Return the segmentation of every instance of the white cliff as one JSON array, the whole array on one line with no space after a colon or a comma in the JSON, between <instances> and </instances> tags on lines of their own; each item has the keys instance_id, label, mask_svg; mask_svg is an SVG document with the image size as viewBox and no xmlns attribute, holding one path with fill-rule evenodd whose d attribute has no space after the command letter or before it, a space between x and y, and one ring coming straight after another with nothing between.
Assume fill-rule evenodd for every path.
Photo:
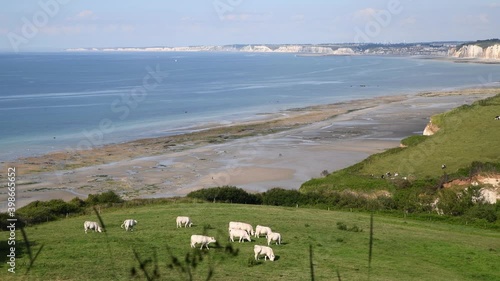
<instances>
[{"instance_id":1,"label":"white cliff","mask_svg":"<svg viewBox=\"0 0 500 281\"><path fill-rule=\"evenodd\" d=\"M260 52L258 53L265 52L272 52L272 51L269 47L262 45L257 45L253 46L249 45L240 49L240 51L245 52Z\"/></svg>"},{"instance_id":2,"label":"white cliff","mask_svg":"<svg viewBox=\"0 0 500 281\"><path fill-rule=\"evenodd\" d=\"M439 129L439 127L433 124L431 120L426 126L424 129L423 134L425 136L430 136L435 134Z\"/></svg>"},{"instance_id":3,"label":"white cliff","mask_svg":"<svg viewBox=\"0 0 500 281\"><path fill-rule=\"evenodd\" d=\"M500 60L500 44L496 44L487 48L483 48L477 45L464 45L459 49L453 48L449 50L448 55L457 58L473 58L493 60Z\"/></svg>"},{"instance_id":4,"label":"white cliff","mask_svg":"<svg viewBox=\"0 0 500 281\"><path fill-rule=\"evenodd\" d=\"M498 45L491 46L487 48L484 50L484 54L485 58L491 59L495 59L500 60L500 44L496 44Z\"/></svg>"},{"instance_id":5,"label":"white cliff","mask_svg":"<svg viewBox=\"0 0 500 281\"><path fill-rule=\"evenodd\" d=\"M356 53L350 48L340 48L336 49L322 46L306 45L281 45L277 46L273 45L268 46L264 45L255 45L235 46L229 45L227 46L198 46L176 47L144 47L140 48L136 47L101 48L94 48L90 49L82 48L67 49L66 51L72 51L76 52L89 51L114 52L215 52L219 51L234 52L270 53L299 53L308 54L331 55L353 55Z\"/></svg>"}]
</instances>

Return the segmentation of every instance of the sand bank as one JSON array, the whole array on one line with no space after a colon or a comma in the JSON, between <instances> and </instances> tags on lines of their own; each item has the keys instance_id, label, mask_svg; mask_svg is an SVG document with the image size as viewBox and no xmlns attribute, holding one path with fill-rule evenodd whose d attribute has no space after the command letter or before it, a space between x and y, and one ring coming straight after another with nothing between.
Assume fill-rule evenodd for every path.
<instances>
[{"instance_id":1,"label":"sand bank","mask_svg":"<svg viewBox=\"0 0 500 281\"><path fill-rule=\"evenodd\" d=\"M45 200L57 198L70 199L76 196L84 197L88 194L114 190L126 198L180 196L198 188L226 185L235 185L251 191L264 191L274 187L297 189L305 181L319 176L322 170L334 171L356 163L370 155L398 145L401 139L412 134L421 134L431 115L499 93L499 89L469 89L457 91L424 93L417 95L405 95L376 98L287 110L276 114L269 114L262 120L208 128L189 134L140 140L106 146L84 151L51 153L43 156L26 158L9 163L1 163L1 169L6 171L7 167L16 167L18 172L17 183L17 197L18 207L35 200ZM0 202L6 202L6 188L0 188ZM2 174L1 183L4 187L6 179ZM5 209L6 205L0 205L0 212Z\"/></svg>"}]
</instances>

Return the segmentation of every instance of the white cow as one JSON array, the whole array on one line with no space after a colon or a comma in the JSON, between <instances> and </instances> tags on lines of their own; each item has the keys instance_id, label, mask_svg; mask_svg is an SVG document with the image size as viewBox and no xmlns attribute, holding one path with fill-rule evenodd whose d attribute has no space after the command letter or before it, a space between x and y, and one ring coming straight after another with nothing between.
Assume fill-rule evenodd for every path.
<instances>
[{"instance_id":1,"label":"white cow","mask_svg":"<svg viewBox=\"0 0 500 281\"><path fill-rule=\"evenodd\" d=\"M250 224L241 222L230 222L229 225L229 229L239 229L247 231L248 234L253 235L254 235L254 231L252 226Z\"/></svg>"},{"instance_id":2,"label":"white cow","mask_svg":"<svg viewBox=\"0 0 500 281\"><path fill-rule=\"evenodd\" d=\"M238 229L234 229L230 228L229 231L230 240L233 242L234 242L234 237L239 237L239 242L241 243L245 239L250 242L251 242L251 239L249 234L244 230Z\"/></svg>"},{"instance_id":3,"label":"white cow","mask_svg":"<svg viewBox=\"0 0 500 281\"><path fill-rule=\"evenodd\" d=\"M257 225L255 231L255 236L256 238L260 237L261 234L265 234L267 239L267 235L272 232L271 228L265 226Z\"/></svg>"},{"instance_id":4,"label":"white cow","mask_svg":"<svg viewBox=\"0 0 500 281\"><path fill-rule=\"evenodd\" d=\"M255 245L254 248L255 260L258 260L260 255L264 255L266 261L268 257L271 261L273 261L275 260L275 256L273 252L272 248L271 248L267 246Z\"/></svg>"},{"instance_id":5,"label":"white cow","mask_svg":"<svg viewBox=\"0 0 500 281\"><path fill-rule=\"evenodd\" d=\"M176 218L176 222L177 228L182 227L183 224L184 226L185 227L191 227L192 225L191 219L189 217L185 216L179 216Z\"/></svg>"},{"instance_id":6,"label":"white cow","mask_svg":"<svg viewBox=\"0 0 500 281\"><path fill-rule=\"evenodd\" d=\"M209 249L208 244L211 243L215 243L216 241L214 237L212 237L201 235L192 235L191 238L191 248L194 248L196 244L200 243L201 245L200 249L204 248L202 247L204 246L208 249Z\"/></svg>"},{"instance_id":7,"label":"white cow","mask_svg":"<svg viewBox=\"0 0 500 281\"><path fill-rule=\"evenodd\" d=\"M281 237L280 233L274 232L270 232L272 233L268 233L267 238L268 245L270 245L273 240L274 242L275 240L276 244L281 244Z\"/></svg>"},{"instance_id":8,"label":"white cow","mask_svg":"<svg viewBox=\"0 0 500 281\"><path fill-rule=\"evenodd\" d=\"M138 223L137 220L132 219L128 219L126 220L122 223L121 228L125 228L126 232L127 231L130 229L132 231L133 231L133 227Z\"/></svg>"},{"instance_id":9,"label":"white cow","mask_svg":"<svg viewBox=\"0 0 500 281\"><path fill-rule=\"evenodd\" d=\"M88 229L93 230L96 232L102 232L102 230L100 226L99 226L97 222L89 221L85 221L84 224L84 229L86 234Z\"/></svg>"}]
</instances>

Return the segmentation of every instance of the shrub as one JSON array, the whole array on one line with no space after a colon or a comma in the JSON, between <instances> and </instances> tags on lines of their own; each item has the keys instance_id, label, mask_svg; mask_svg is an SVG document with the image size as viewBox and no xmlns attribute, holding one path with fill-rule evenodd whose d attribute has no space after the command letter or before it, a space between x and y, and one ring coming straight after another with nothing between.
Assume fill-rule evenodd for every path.
<instances>
[{"instance_id":1,"label":"shrub","mask_svg":"<svg viewBox=\"0 0 500 281\"><path fill-rule=\"evenodd\" d=\"M347 225L345 223L341 222L337 222L337 228L340 230L347 230Z\"/></svg>"},{"instance_id":2,"label":"shrub","mask_svg":"<svg viewBox=\"0 0 500 281\"><path fill-rule=\"evenodd\" d=\"M295 206L300 203L303 203L300 201L305 199L299 191L295 190L287 190L280 188L274 188L267 191L262 194L262 203L266 205L285 206Z\"/></svg>"},{"instance_id":3,"label":"shrub","mask_svg":"<svg viewBox=\"0 0 500 281\"><path fill-rule=\"evenodd\" d=\"M356 225L351 226L353 227L348 227L345 223L341 222L337 222L337 228L340 230L354 232L362 232L363 230L359 227Z\"/></svg>"},{"instance_id":4,"label":"shrub","mask_svg":"<svg viewBox=\"0 0 500 281\"><path fill-rule=\"evenodd\" d=\"M459 169L455 174L459 177L471 177L478 174L483 173L498 173L500 170L500 163L484 162L483 162L473 161L470 166L463 168Z\"/></svg>"},{"instance_id":5,"label":"shrub","mask_svg":"<svg viewBox=\"0 0 500 281\"><path fill-rule=\"evenodd\" d=\"M10 213L0 213L0 231L8 231L10 230L6 227L9 226L11 222L8 221L8 219L15 219L19 220L16 222L16 229L18 229L25 226L24 222L22 220L19 216L12 217L8 214Z\"/></svg>"},{"instance_id":6,"label":"shrub","mask_svg":"<svg viewBox=\"0 0 500 281\"><path fill-rule=\"evenodd\" d=\"M187 197L200 199L203 200L215 202L235 203L248 204L260 204L262 201L259 195L251 194L240 188L232 186L224 186L220 187L215 187L197 190L189 193Z\"/></svg>"},{"instance_id":7,"label":"shrub","mask_svg":"<svg viewBox=\"0 0 500 281\"><path fill-rule=\"evenodd\" d=\"M323 170L320 174L320 176L325 177L329 175L330 173L329 174L328 170Z\"/></svg>"},{"instance_id":8,"label":"shrub","mask_svg":"<svg viewBox=\"0 0 500 281\"><path fill-rule=\"evenodd\" d=\"M81 207L71 203L66 202L60 199L55 199L48 201L35 201L21 208L17 212L21 219L25 221L28 224L35 224L43 222L55 220L59 217L63 217L70 213L79 213L83 210Z\"/></svg>"},{"instance_id":9,"label":"shrub","mask_svg":"<svg viewBox=\"0 0 500 281\"><path fill-rule=\"evenodd\" d=\"M123 203L124 201L120 196L113 191L109 191L99 194L89 194L88 197L85 202L87 204L93 206L93 205L111 203Z\"/></svg>"},{"instance_id":10,"label":"shrub","mask_svg":"<svg viewBox=\"0 0 500 281\"><path fill-rule=\"evenodd\" d=\"M495 205L491 204L484 203L480 203L473 206L465 212L465 216L466 218L475 219L484 219L489 222L492 223L496 221L497 220L496 207Z\"/></svg>"},{"instance_id":11,"label":"shrub","mask_svg":"<svg viewBox=\"0 0 500 281\"><path fill-rule=\"evenodd\" d=\"M348 231L355 232L362 232L363 230L356 225L353 225L352 227L348 229Z\"/></svg>"},{"instance_id":12,"label":"shrub","mask_svg":"<svg viewBox=\"0 0 500 281\"><path fill-rule=\"evenodd\" d=\"M444 214L455 216L460 216L465 214L467 210L473 207L478 198L480 198L480 187L475 187L471 186L459 192L447 189L441 191L439 195L439 201L437 207L442 210ZM478 202L476 203L480 204L483 202Z\"/></svg>"}]
</instances>

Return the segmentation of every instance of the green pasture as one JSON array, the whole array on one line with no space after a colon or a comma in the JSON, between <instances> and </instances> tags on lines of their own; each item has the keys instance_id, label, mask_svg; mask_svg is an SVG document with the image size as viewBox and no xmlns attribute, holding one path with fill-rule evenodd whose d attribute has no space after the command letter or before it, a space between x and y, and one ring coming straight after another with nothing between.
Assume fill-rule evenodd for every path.
<instances>
[{"instance_id":1,"label":"green pasture","mask_svg":"<svg viewBox=\"0 0 500 281\"><path fill-rule=\"evenodd\" d=\"M301 188L302 191L310 191L327 188L338 190L348 189L355 190L382 190L392 191L393 186L388 182L379 178L389 172L393 175L398 172L399 179L406 178L410 181L443 177L444 174L456 174L462 169L470 166L472 162L499 163L500 159L499 147L500 143L500 121L494 119L500 114L500 94L493 97L478 101L470 105L465 105L444 113L432 117L432 123L438 126L441 130L429 137L414 136L402 141L409 146L402 148L394 148L378 154L372 155L361 162L345 169L335 172L324 178L313 179L303 184ZM446 169L442 169L442 164L446 164Z\"/></svg>"},{"instance_id":2,"label":"green pasture","mask_svg":"<svg viewBox=\"0 0 500 281\"><path fill-rule=\"evenodd\" d=\"M34 253L44 245L30 272L24 276L29 262L27 250L22 244L22 234L17 230L16 273L12 274L7 271L6 256L8 232L0 232L1 253L0 280L146 280L134 253L134 250L141 261L152 259L144 267L152 277L156 259L158 280L188 280L188 274L177 267L169 268L172 263L171 255L177 257L181 265L185 266L186 255L195 256L198 250L190 248L190 235L195 234L205 234L216 237L218 243L203 251L203 258L194 269L189 267L194 280L206 280L210 266L214 270L212 280L311 280L309 249L311 245L315 280L337 280L337 270L342 280L485 280L500 280L500 235L499 231L435 222L414 221L374 214L373 254L369 279L368 255L369 249L370 215L365 213L342 212L313 209L231 204L195 203L171 203L119 209L103 209L101 215L106 227L106 233L84 233L83 224L85 220L99 221L95 214L65 219L25 228ZM229 243L227 229L229 221L240 221L268 226L283 236L283 245L271 245L278 260L273 262L261 260L255 263L253 256L253 245L265 245L265 238L253 238L251 243ZM194 224L192 228L176 229L175 218L180 215L191 217ZM134 232L127 232L119 227L123 220L130 218L139 220ZM344 223L348 230L342 230L337 227L338 222ZM363 230L358 232L348 231L355 226ZM233 252L229 250L228 245L232 246Z\"/></svg>"}]
</instances>

